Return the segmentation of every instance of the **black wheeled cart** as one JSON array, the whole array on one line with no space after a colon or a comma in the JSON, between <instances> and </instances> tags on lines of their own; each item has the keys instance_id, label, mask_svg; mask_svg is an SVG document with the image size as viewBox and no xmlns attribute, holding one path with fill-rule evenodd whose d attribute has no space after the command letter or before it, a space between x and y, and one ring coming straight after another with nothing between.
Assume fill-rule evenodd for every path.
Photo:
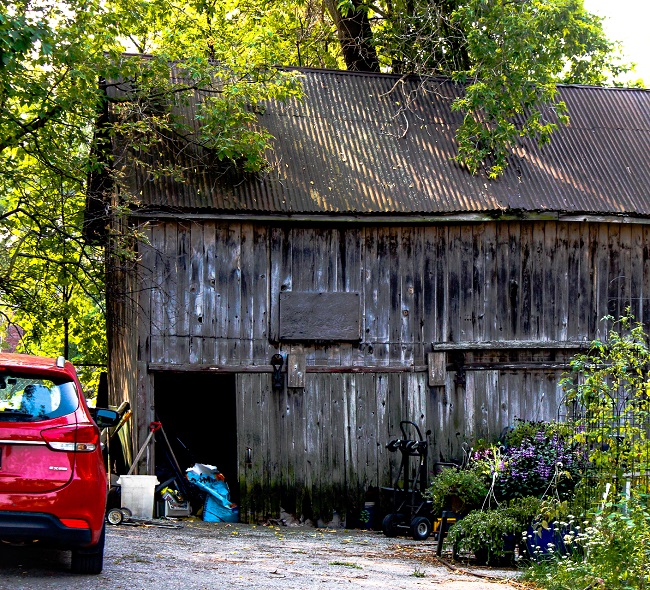
<instances>
[{"instance_id":1,"label":"black wheeled cart","mask_svg":"<svg viewBox=\"0 0 650 590\"><path fill-rule=\"evenodd\" d=\"M415 540L425 540L431 535L432 527L431 501L424 498L424 493L428 486L427 469L428 442L423 438L420 430L416 424L410 421L400 421L400 427L403 437L389 442L386 447L390 452L401 452L401 460L399 470L394 480L392 488L382 488L392 496L392 512L386 515L382 524L382 530L386 536L391 537L410 534ZM409 439L407 433L407 426L412 428L417 434L417 440Z\"/></svg>"}]
</instances>

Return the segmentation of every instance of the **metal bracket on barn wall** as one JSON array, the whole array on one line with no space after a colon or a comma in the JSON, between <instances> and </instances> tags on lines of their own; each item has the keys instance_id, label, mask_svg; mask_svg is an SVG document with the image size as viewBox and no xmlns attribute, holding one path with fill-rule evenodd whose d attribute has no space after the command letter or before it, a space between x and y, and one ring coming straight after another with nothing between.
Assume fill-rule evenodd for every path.
<instances>
[{"instance_id":1,"label":"metal bracket on barn wall","mask_svg":"<svg viewBox=\"0 0 650 590\"><path fill-rule=\"evenodd\" d=\"M273 369L272 380L272 387L273 391L282 391L284 388L284 376L282 372L282 367L284 363L284 358L281 353L276 353L271 357L270 363Z\"/></svg>"},{"instance_id":2,"label":"metal bracket on barn wall","mask_svg":"<svg viewBox=\"0 0 650 590\"><path fill-rule=\"evenodd\" d=\"M292 353L287 356L287 370L288 382L287 384L289 388L304 388L306 383L306 355L299 353Z\"/></svg>"},{"instance_id":3,"label":"metal bracket on barn wall","mask_svg":"<svg viewBox=\"0 0 650 590\"><path fill-rule=\"evenodd\" d=\"M465 356L463 352L458 351L454 351L451 361L454 366L455 376L455 384L457 388L465 388L466 384Z\"/></svg>"}]
</instances>

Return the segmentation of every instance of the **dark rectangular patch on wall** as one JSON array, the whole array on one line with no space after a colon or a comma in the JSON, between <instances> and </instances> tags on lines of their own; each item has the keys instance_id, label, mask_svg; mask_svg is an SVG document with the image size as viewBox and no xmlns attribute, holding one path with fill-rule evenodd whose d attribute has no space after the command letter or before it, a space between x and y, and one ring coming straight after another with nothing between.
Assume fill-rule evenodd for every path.
<instances>
[{"instance_id":1,"label":"dark rectangular patch on wall","mask_svg":"<svg viewBox=\"0 0 650 590\"><path fill-rule=\"evenodd\" d=\"M280 340L315 341L352 341L360 339L360 293L321 293L288 291L280 293Z\"/></svg>"}]
</instances>

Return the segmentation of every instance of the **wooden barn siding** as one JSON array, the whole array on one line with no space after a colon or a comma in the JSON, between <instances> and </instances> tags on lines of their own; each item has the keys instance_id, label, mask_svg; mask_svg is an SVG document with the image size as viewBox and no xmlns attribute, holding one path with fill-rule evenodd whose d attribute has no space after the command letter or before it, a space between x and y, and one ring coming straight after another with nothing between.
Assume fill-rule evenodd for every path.
<instances>
[{"instance_id":1,"label":"wooden barn siding","mask_svg":"<svg viewBox=\"0 0 650 590\"><path fill-rule=\"evenodd\" d=\"M448 372L446 387L427 387L426 372L382 373L382 368L411 370L423 364L432 342L527 340L591 340L604 331L599 319L608 313L618 315L630 304L635 315L648 323L649 230L646 226L596 223L506 222L444 226L271 227L264 224L184 221L151 223L150 244L142 249L144 287L140 292L139 388L140 436L145 436L153 398L151 376L143 368L143 360L158 366L196 365L267 366L273 352L304 352L308 366L341 367L342 373L307 373L307 388L274 393L270 389L270 373L241 373L237 376L239 453L242 494L242 518L251 520L282 508L322 518L358 506L367 487L387 485L399 458L387 455L383 445L398 434L399 419L412 419L431 431L432 461L461 457L464 442L497 435L516 418L551 419L557 416L561 393L557 386L560 370L468 370L464 386L457 386L454 372ZM279 343L279 292L284 291L356 291L362 295L362 342L324 345ZM346 373L345 367L377 367L374 373ZM539 360L534 352L519 353L516 360ZM480 360L505 360L499 354L487 351ZM244 464L246 446L252 448L252 465Z\"/></svg>"},{"instance_id":2,"label":"wooden barn siding","mask_svg":"<svg viewBox=\"0 0 650 590\"><path fill-rule=\"evenodd\" d=\"M644 225L537 222L510 222L449 226L432 226L320 228L275 227L239 223L171 222L152 224L150 258L155 260L151 298L151 362L182 364L266 364L277 348L279 329L279 293L284 290L305 291L356 291L362 294L362 343L336 343L324 346L304 346L308 365L405 366L422 364L432 342L523 340L549 341L590 340L603 331L599 319L608 313L619 316L628 304L643 321L650 319L647 302L650 235Z\"/></svg>"},{"instance_id":3,"label":"wooden barn siding","mask_svg":"<svg viewBox=\"0 0 650 590\"><path fill-rule=\"evenodd\" d=\"M403 419L416 422L434 450L428 466L432 470L434 461L460 455L474 437L492 439L517 418L556 417L558 402L557 373L517 372L499 375L498 371L469 372L466 389L454 388L452 380L447 387L428 388L426 373L330 373L308 374L305 389L272 392L270 374L239 374L237 379L239 462L242 519L254 522L279 513L281 508L291 513L328 522L336 511L341 516L360 510L366 493L371 489L390 485L398 471L401 454L386 451L386 442L402 436L398 423ZM248 447L251 451L251 464L246 463ZM486 398L483 393L491 390L493 394Z\"/></svg>"}]
</instances>

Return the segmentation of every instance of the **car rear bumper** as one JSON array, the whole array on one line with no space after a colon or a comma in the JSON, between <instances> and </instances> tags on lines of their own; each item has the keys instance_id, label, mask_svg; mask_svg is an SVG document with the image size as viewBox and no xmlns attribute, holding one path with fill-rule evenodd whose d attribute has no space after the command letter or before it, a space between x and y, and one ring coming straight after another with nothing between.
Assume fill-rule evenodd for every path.
<instances>
[{"instance_id":1,"label":"car rear bumper","mask_svg":"<svg viewBox=\"0 0 650 590\"><path fill-rule=\"evenodd\" d=\"M44 513L9 511L0 511L0 540L15 542L38 540L53 545L69 548L88 546L91 542L91 529L77 529L64 526L59 519L52 515Z\"/></svg>"}]
</instances>

